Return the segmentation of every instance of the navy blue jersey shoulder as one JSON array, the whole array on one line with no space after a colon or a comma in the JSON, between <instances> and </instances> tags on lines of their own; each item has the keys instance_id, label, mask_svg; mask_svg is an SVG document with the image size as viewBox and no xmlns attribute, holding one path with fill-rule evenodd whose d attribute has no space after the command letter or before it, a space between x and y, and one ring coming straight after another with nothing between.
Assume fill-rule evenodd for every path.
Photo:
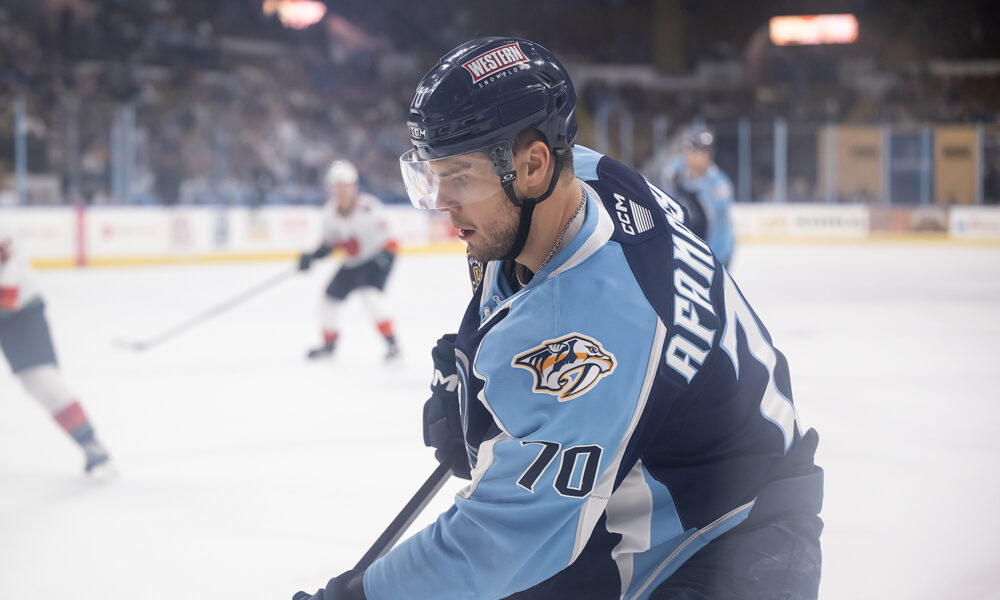
<instances>
[{"instance_id":1,"label":"navy blue jersey shoulder","mask_svg":"<svg viewBox=\"0 0 1000 600\"><path fill-rule=\"evenodd\" d=\"M673 309L672 281L664 275L664 262L672 253L670 230L665 212L653 196L652 189L647 181L635 170L606 156L599 161L597 168L598 179L585 182L597 191L608 213L615 216L615 231L611 239L622 245L626 259L648 301L660 315L671 314Z\"/></svg>"},{"instance_id":2,"label":"navy blue jersey shoulder","mask_svg":"<svg viewBox=\"0 0 1000 600\"><path fill-rule=\"evenodd\" d=\"M698 238L675 219L668 219L651 186L637 171L605 156L597 163L597 178L585 182L597 191L616 224L612 240L618 243L642 291L668 329L667 342L649 403L618 472L619 483L638 459L670 489L681 520L686 527L703 527L728 510L755 499L752 520L799 512L815 514L822 504L822 471L812 463L817 440L815 432L786 431L762 415L762 399L769 390L791 403L792 394L786 358L774 348L774 365L764 364L751 352L747 335L758 335L771 346L769 333L732 282L727 298L728 274ZM668 364L682 352L674 340L689 348L685 358L704 352L696 372L689 378ZM738 319L741 312L726 303L743 305L751 318ZM731 349L724 346L723 332L733 329ZM703 333L695 336L679 323Z\"/></svg>"},{"instance_id":3,"label":"navy blue jersey shoulder","mask_svg":"<svg viewBox=\"0 0 1000 600\"><path fill-rule=\"evenodd\" d=\"M463 391L458 394L465 435L466 449L472 466L477 464L479 445L485 440L493 437L500 431L489 411L474 399L478 398L485 384L483 380L475 376L471 367L484 337L505 318L509 310L503 309L492 315L487 322L481 324L479 311L485 286L481 282L485 271L483 264L469 256L468 261L474 292L465 313L455 341L457 372Z\"/></svg>"}]
</instances>

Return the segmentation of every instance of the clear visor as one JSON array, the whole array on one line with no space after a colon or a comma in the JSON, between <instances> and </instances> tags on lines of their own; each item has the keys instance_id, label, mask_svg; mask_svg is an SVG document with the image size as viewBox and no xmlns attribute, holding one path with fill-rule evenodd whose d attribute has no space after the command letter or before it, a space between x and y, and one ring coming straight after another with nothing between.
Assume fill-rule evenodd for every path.
<instances>
[{"instance_id":1,"label":"clear visor","mask_svg":"<svg viewBox=\"0 0 1000 600\"><path fill-rule=\"evenodd\" d=\"M479 202L503 192L501 178L494 166L494 161L503 168L512 169L512 157L509 147L505 144L465 154L433 160L422 160L414 148L400 156L400 164L403 180L411 203L418 208L436 210Z\"/></svg>"}]
</instances>

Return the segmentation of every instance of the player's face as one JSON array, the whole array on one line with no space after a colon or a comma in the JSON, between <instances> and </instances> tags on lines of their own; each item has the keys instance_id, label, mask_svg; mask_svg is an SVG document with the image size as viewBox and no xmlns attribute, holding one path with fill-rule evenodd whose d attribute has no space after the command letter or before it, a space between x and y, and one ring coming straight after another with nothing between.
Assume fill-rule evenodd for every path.
<instances>
[{"instance_id":1,"label":"player's face","mask_svg":"<svg viewBox=\"0 0 1000 600\"><path fill-rule=\"evenodd\" d=\"M696 177L700 176L705 173L711 162L711 157L710 153L702 150L687 150L684 154L685 164L687 169L690 174Z\"/></svg>"},{"instance_id":2,"label":"player's face","mask_svg":"<svg viewBox=\"0 0 1000 600\"><path fill-rule=\"evenodd\" d=\"M461 240L467 243L469 252L473 258L485 262L503 257L513 245L520 221L520 210L509 201L490 163L486 162L485 166L467 156L461 156L451 159L444 159L430 163L439 181L436 202L437 210L447 213Z\"/></svg>"},{"instance_id":3,"label":"player's face","mask_svg":"<svg viewBox=\"0 0 1000 600\"><path fill-rule=\"evenodd\" d=\"M339 182L331 185L331 191L336 201L337 205L338 211L344 214L351 212L356 204L357 198L357 185L353 183L345 183Z\"/></svg>"},{"instance_id":4,"label":"player's face","mask_svg":"<svg viewBox=\"0 0 1000 600\"><path fill-rule=\"evenodd\" d=\"M503 191L491 161L485 153L477 152L427 162L432 187L436 188L433 207L439 210L450 208L456 205L467 205L484 201Z\"/></svg>"},{"instance_id":5,"label":"player's face","mask_svg":"<svg viewBox=\"0 0 1000 600\"><path fill-rule=\"evenodd\" d=\"M416 147L400 156L400 165L404 183L411 202L417 209L444 210L457 205L465 205L486 201L502 189L493 162L487 153L497 154L501 159L505 148L492 147L480 151L432 160L423 160Z\"/></svg>"},{"instance_id":6,"label":"player's face","mask_svg":"<svg viewBox=\"0 0 1000 600\"><path fill-rule=\"evenodd\" d=\"M502 192L489 200L471 205L459 217L460 221L456 224L456 217L452 215L452 223L459 231L459 237L467 243L470 255L474 258L483 262L500 259L507 254L514 244L520 221L520 210L510 202L506 195Z\"/></svg>"}]
</instances>

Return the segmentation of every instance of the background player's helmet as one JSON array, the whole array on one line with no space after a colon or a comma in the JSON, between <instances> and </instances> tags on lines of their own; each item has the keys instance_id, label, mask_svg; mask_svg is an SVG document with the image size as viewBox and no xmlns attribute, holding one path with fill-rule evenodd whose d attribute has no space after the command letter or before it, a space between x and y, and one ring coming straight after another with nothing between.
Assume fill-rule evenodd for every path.
<instances>
[{"instance_id":1,"label":"background player's helmet","mask_svg":"<svg viewBox=\"0 0 1000 600\"><path fill-rule=\"evenodd\" d=\"M413 149L401 156L401 168L411 202L419 208L437 208L438 183L436 175L427 168L428 161L475 153L500 181L515 204L540 201L549 195L534 199L515 199L511 186L516 177L513 162L512 146L517 133L532 127L542 132L561 169L561 159L570 149L577 132L575 117L576 93L564 66L546 49L537 43L517 38L489 37L470 41L449 52L423 78L418 86L410 107L408 126Z\"/></svg>"},{"instance_id":2,"label":"background player's helmet","mask_svg":"<svg viewBox=\"0 0 1000 600\"><path fill-rule=\"evenodd\" d=\"M683 150L688 151L693 151L712 152L714 144L714 137L712 133L706 130L695 130L685 135L682 144Z\"/></svg>"},{"instance_id":3,"label":"background player's helmet","mask_svg":"<svg viewBox=\"0 0 1000 600\"><path fill-rule=\"evenodd\" d=\"M325 183L328 187L339 183L352 184L357 183L358 179L358 172L355 166L351 162L344 160L337 160L332 163L327 171L324 179Z\"/></svg>"}]
</instances>

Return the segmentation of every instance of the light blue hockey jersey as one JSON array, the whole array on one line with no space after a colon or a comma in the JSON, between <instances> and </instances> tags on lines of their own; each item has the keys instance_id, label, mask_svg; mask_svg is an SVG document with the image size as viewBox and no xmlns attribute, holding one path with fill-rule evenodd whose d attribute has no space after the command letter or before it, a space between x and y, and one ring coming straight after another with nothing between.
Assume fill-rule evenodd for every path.
<instances>
[{"instance_id":1,"label":"light blue hockey jersey","mask_svg":"<svg viewBox=\"0 0 1000 600\"><path fill-rule=\"evenodd\" d=\"M695 197L705 214L706 230L704 237L715 255L723 265L729 265L735 246L735 235L730 214L731 207L734 201L732 184L728 176L714 163L709 166L704 174L696 178L689 177L682 157L678 156L667 163L661 173L659 182L667 193L676 195L689 194Z\"/></svg>"},{"instance_id":2,"label":"light blue hockey jersey","mask_svg":"<svg viewBox=\"0 0 1000 600\"><path fill-rule=\"evenodd\" d=\"M575 172L588 196L583 229L522 289L514 290L499 261L476 266L481 277L459 331L456 347L463 421L473 478L445 514L371 565L363 582L368 599L645 599L695 551L746 520L820 511L823 473L812 462L817 435L797 428L786 362L730 277L705 244L683 226L681 208L632 169L585 148L574 149Z\"/></svg>"}]
</instances>

